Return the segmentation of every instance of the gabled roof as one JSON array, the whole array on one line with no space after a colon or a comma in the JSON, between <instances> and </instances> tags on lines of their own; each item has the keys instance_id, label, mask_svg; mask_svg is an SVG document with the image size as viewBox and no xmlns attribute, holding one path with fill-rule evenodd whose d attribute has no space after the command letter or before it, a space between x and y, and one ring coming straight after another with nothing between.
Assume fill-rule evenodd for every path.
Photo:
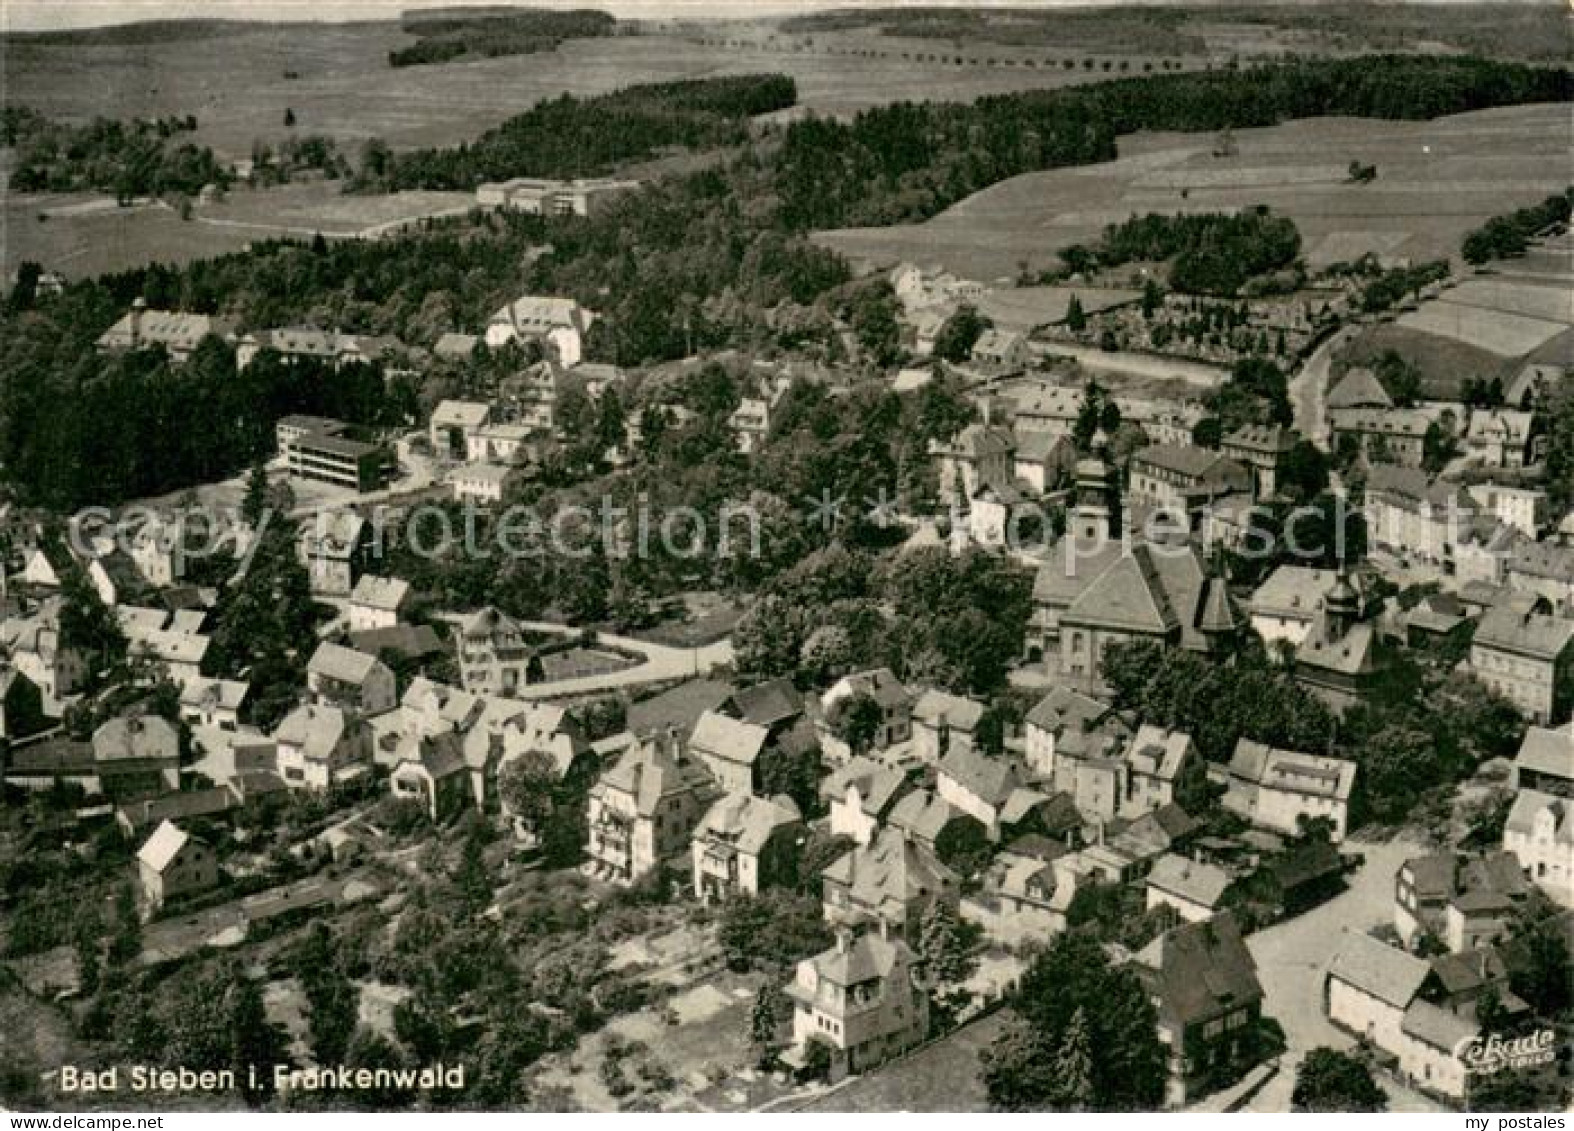
<instances>
[{"instance_id":1,"label":"gabled roof","mask_svg":"<svg viewBox=\"0 0 1574 1131\"><path fill-rule=\"evenodd\" d=\"M801 698L789 679L780 678L759 683L739 690L730 697L730 705L738 718L758 726L772 728L799 715L804 707Z\"/></svg>"},{"instance_id":2,"label":"gabled roof","mask_svg":"<svg viewBox=\"0 0 1574 1131\"><path fill-rule=\"evenodd\" d=\"M162 821L138 851L138 861L156 872L162 873L192 838L167 819Z\"/></svg>"},{"instance_id":3,"label":"gabled roof","mask_svg":"<svg viewBox=\"0 0 1574 1131\"><path fill-rule=\"evenodd\" d=\"M1110 705L1066 686L1058 686L1047 694L1029 711L1024 720L1026 724L1057 733L1064 728L1083 729L1089 728L1112 713L1113 709Z\"/></svg>"},{"instance_id":4,"label":"gabled roof","mask_svg":"<svg viewBox=\"0 0 1574 1131\"><path fill-rule=\"evenodd\" d=\"M1148 886L1210 909L1217 908L1232 881L1231 875L1216 866L1191 860L1168 852L1155 861L1147 881Z\"/></svg>"},{"instance_id":5,"label":"gabled roof","mask_svg":"<svg viewBox=\"0 0 1574 1131\"><path fill-rule=\"evenodd\" d=\"M322 642L317 648L308 664L308 673L352 684L363 684L381 664L376 658L343 646L329 642Z\"/></svg>"},{"instance_id":6,"label":"gabled roof","mask_svg":"<svg viewBox=\"0 0 1574 1131\"><path fill-rule=\"evenodd\" d=\"M964 746L950 750L939 763L938 772L942 778L948 778L992 808L998 810L1006 801L1019 783L1014 766L1007 760L989 757L970 747Z\"/></svg>"},{"instance_id":7,"label":"gabled roof","mask_svg":"<svg viewBox=\"0 0 1574 1131\"><path fill-rule=\"evenodd\" d=\"M1182 621L1165 589L1152 549L1145 544L1138 544L1127 554L1120 554L1114 563L1077 597L1062 618L1062 623L1073 623L1155 635L1166 635L1180 627Z\"/></svg>"},{"instance_id":8,"label":"gabled roof","mask_svg":"<svg viewBox=\"0 0 1574 1131\"><path fill-rule=\"evenodd\" d=\"M368 574L362 576L357 582L351 595L351 603L382 611L398 612L409 595L411 587L409 582L396 578L384 578Z\"/></svg>"},{"instance_id":9,"label":"gabled roof","mask_svg":"<svg viewBox=\"0 0 1574 1131\"><path fill-rule=\"evenodd\" d=\"M908 832L928 844L934 844L937 838L953 820L961 818L973 820L931 791L915 790L901 797L886 819L891 828Z\"/></svg>"},{"instance_id":10,"label":"gabled roof","mask_svg":"<svg viewBox=\"0 0 1574 1131\"><path fill-rule=\"evenodd\" d=\"M1508 563L1509 572L1566 583L1574 583L1574 546L1566 546L1551 542L1534 542L1527 540L1512 550Z\"/></svg>"},{"instance_id":11,"label":"gabled roof","mask_svg":"<svg viewBox=\"0 0 1574 1131\"><path fill-rule=\"evenodd\" d=\"M1346 374L1328 393L1326 404L1331 409L1370 407L1387 408L1392 407L1393 401L1372 370L1361 366L1349 370Z\"/></svg>"},{"instance_id":12,"label":"gabled roof","mask_svg":"<svg viewBox=\"0 0 1574 1131\"><path fill-rule=\"evenodd\" d=\"M1547 815L1552 827L1553 842L1569 845L1574 852L1574 810L1574 803L1567 799L1533 789L1523 788L1518 791L1505 824L1506 829L1525 836L1534 836L1537 821Z\"/></svg>"},{"instance_id":13,"label":"gabled roof","mask_svg":"<svg viewBox=\"0 0 1574 1131\"><path fill-rule=\"evenodd\" d=\"M718 708L736 691L732 684L712 679L694 679L678 685L649 698L632 703L627 710L627 729L637 736L646 736L672 728L681 740L686 738L701 715Z\"/></svg>"},{"instance_id":14,"label":"gabled roof","mask_svg":"<svg viewBox=\"0 0 1574 1131\"><path fill-rule=\"evenodd\" d=\"M488 322L492 325L507 325L522 333L539 333L558 328L580 330L588 328L588 312L571 298L536 296L522 296L497 311Z\"/></svg>"},{"instance_id":15,"label":"gabled roof","mask_svg":"<svg viewBox=\"0 0 1574 1131\"><path fill-rule=\"evenodd\" d=\"M697 721L689 740L690 750L697 755L716 757L729 762L752 766L769 740L769 732L765 727L728 717L713 710L703 713Z\"/></svg>"},{"instance_id":16,"label":"gabled roof","mask_svg":"<svg viewBox=\"0 0 1574 1131\"><path fill-rule=\"evenodd\" d=\"M522 635L524 630L518 622L492 606L486 606L461 619L459 627L461 634L467 638L480 639L490 639L499 636Z\"/></svg>"},{"instance_id":17,"label":"gabled roof","mask_svg":"<svg viewBox=\"0 0 1574 1131\"><path fill-rule=\"evenodd\" d=\"M852 901L866 907L896 911L919 899L930 898L956 889L960 879L926 848L893 828L885 828L870 845L854 848L827 867L822 874L825 880L847 887Z\"/></svg>"},{"instance_id":18,"label":"gabled roof","mask_svg":"<svg viewBox=\"0 0 1574 1131\"><path fill-rule=\"evenodd\" d=\"M889 709L907 705L910 698L905 687L888 668L883 667L849 674L840 680L822 696L822 706L828 707L839 699L861 694L869 696L884 708Z\"/></svg>"},{"instance_id":19,"label":"gabled roof","mask_svg":"<svg viewBox=\"0 0 1574 1131\"><path fill-rule=\"evenodd\" d=\"M1342 981L1370 996L1399 1009L1408 1008L1431 970L1426 961L1363 933L1347 929L1328 968L1328 978Z\"/></svg>"},{"instance_id":20,"label":"gabled roof","mask_svg":"<svg viewBox=\"0 0 1574 1131\"><path fill-rule=\"evenodd\" d=\"M852 758L843 766L822 780L819 791L821 797L832 803L844 801L849 787L857 787L862 812L879 820L907 784L904 775L895 768L860 755Z\"/></svg>"},{"instance_id":21,"label":"gabled roof","mask_svg":"<svg viewBox=\"0 0 1574 1131\"><path fill-rule=\"evenodd\" d=\"M1557 661L1574 642L1574 619L1531 611L1523 613L1509 606L1499 605L1488 609L1480 618L1472 641L1474 646L1510 652L1549 662Z\"/></svg>"},{"instance_id":22,"label":"gabled roof","mask_svg":"<svg viewBox=\"0 0 1574 1131\"><path fill-rule=\"evenodd\" d=\"M1160 1017L1178 1030L1261 1000L1264 994L1252 958L1243 941L1234 917L1226 911L1210 919L1173 928L1152 941L1135 958L1156 999Z\"/></svg>"},{"instance_id":23,"label":"gabled roof","mask_svg":"<svg viewBox=\"0 0 1574 1131\"><path fill-rule=\"evenodd\" d=\"M603 773L593 790L609 790L632 797L637 814L642 817L654 816L663 799L685 792L711 788L711 779L703 768L692 762L678 760L658 742L640 744L627 751L614 766Z\"/></svg>"},{"instance_id":24,"label":"gabled roof","mask_svg":"<svg viewBox=\"0 0 1574 1131\"><path fill-rule=\"evenodd\" d=\"M109 719L95 730L92 740L95 761L102 763L131 760L171 760L179 757L178 731L168 720L156 715L134 714Z\"/></svg>"},{"instance_id":25,"label":"gabled roof","mask_svg":"<svg viewBox=\"0 0 1574 1131\"><path fill-rule=\"evenodd\" d=\"M1297 793L1333 800L1348 801L1357 769L1356 762L1272 748L1243 737L1238 742L1229 767L1230 776L1272 790Z\"/></svg>"},{"instance_id":26,"label":"gabled roof","mask_svg":"<svg viewBox=\"0 0 1574 1131\"><path fill-rule=\"evenodd\" d=\"M328 761L347 731L347 722L343 711L337 707L308 704L296 708L280 722L273 736L278 743L301 747L304 757L311 760Z\"/></svg>"},{"instance_id":27,"label":"gabled roof","mask_svg":"<svg viewBox=\"0 0 1574 1131\"><path fill-rule=\"evenodd\" d=\"M1256 452L1275 455L1287 452L1295 446L1296 438L1292 430L1280 425L1247 424L1223 438L1224 445L1244 448Z\"/></svg>"},{"instance_id":28,"label":"gabled roof","mask_svg":"<svg viewBox=\"0 0 1574 1131\"><path fill-rule=\"evenodd\" d=\"M1400 1027L1403 1033L1434 1048L1454 1055L1461 1044L1477 1036L1480 1030L1479 1024L1463 1016L1423 1000L1414 1000L1406 1010Z\"/></svg>"},{"instance_id":29,"label":"gabled roof","mask_svg":"<svg viewBox=\"0 0 1574 1131\"><path fill-rule=\"evenodd\" d=\"M1171 783L1178 777L1187 753L1193 748L1191 735L1177 730L1167 730L1152 724L1142 724L1127 750L1125 760L1133 771Z\"/></svg>"},{"instance_id":30,"label":"gabled roof","mask_svg":"<svg viewBox=\"0 0 1574 1131\"><path fill-rule=\"evenodd\" d=\"M1232 476L1239 478L1246 476L1246 471L1240 464L1221 456L1217 452L1192 445L1170 443L1151 445L1132 454L1132 466L1140 464L1158 468L1189 479L1200 480L1225 480Z\"/></svg>"},{"instance_id":31,"label":"gabled roof","mask_svg":"<svg viewBox=\"0 0 1574 1131\"><path fill-rule=\"evenodd\" d=\"M928 689L921 694L914 705L912 714L914 721L937 727L947 727L970 732L976 728L984 712L983 705L973 700L936 689Z\"/></svg>"},{"instance_id":32,"label":"gabled roof","mask_svg":"<svg viewBox=\"0 0 1574 1131\"><path fill-rule=\"evenodd\" d=\"M842 946L838 944L808 960L814 968L819 979L827 983L845 988L878 979L888 979L898 967L911 962L912 956L903 940L883 938L878 932L868 932Z\"/></svg>"},{"instance_id":33,"label":"gabled roof","mask_svg":"<svg viewBox=\"0 0 1574 1131\"><path fill-rule=\"evenodd\" d=\"M730 794L713 804L696 829L695 840L714 839L723 841L750 855L758 856L778 829L801 824L801 815L794 804L786 798L766 799L746 794Z\"/></svg>"}]
</instances>

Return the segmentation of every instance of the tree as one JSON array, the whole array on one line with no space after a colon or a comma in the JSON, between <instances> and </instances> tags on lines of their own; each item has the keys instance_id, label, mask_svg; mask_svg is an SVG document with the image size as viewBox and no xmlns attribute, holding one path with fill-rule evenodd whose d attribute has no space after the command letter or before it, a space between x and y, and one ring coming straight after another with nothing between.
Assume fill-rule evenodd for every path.
<instances>
[{"instance_id":1,"label":"tree","mask_svg":"<svg viewBox=\"0 0 1574 1131\"><path fill-rule=\"evenodd\" d=\"M556 763L551 756L543 751L531 750L509 762L503 769L499 779L499 793L503 802L517 819L533 832L538 833L553 814L559 779Z\"/></svg>"},{"instance_id":2,"label":"tree","mask_svg":"<svg viewBox=\"0 0 1574 1131\"><path fill-rule=\"evenodd\" d=\"M295 128L297 121L296 115L293 108L287 107L284 113L283 122L284 128L288 129Z\"/></svg>"},{"instance_id":3,"label":"tree","mask_svg":"<svg viewBox=\"0 0 1574 1131\"><path fill-rule=\"evenodd\" d=\"M920 922L918 945L918 955L924 963L932 984L955 988L966 981L977 968L978 960L954 908L947 901L936 899L924 909Z\"/></svg>"},{"instance_id":4,"label":"tree","mask_svg":"<svg viewBox=\"0 0 1574 1131\"><path fill-rule=\"evenodd\" d=\"M757 991L750 1016L749 1039L752 1046L756 1051L757 1063L762 1069L768 1067L781 1047L781 1036L784 1025L791 1019L792 1009L785 995L775 981L766 981Z\"/></svg>"},{"instance_id":5,"label":"tree","mask_svg":"<svg viewBox=\"0 0 1574 1131\"><path fill-rule=\"evenodd\" d=\"M974 306L963 303L942 325L936 336L933 347L933 356L945 361L960 362L968 359L975 344L984 332L992 326L991 320L980 315Z\"/></svg>"},{"instance_id":6,"label":"tree","mask_svg":"<svg viewBox=\"0 0 1574 1131\"><path fill-rule=\"evenodd\" d=\"M1141 301L1141 308L1143 316L1146 320L1151 320L1163 305L1163 297L1161 289L1155 280L1150 277L1144 280Z\"/></svg>"},{"instance_id":7,"label":"tree","mask_svg":"<svg viewBox=\"0 0 1574 1131\"><path fill-rule=\"evenodd\" d=\"M1079 1006L1074 1013L1061 1040L1054 1064L1056 1107L1063 1110L1078 1111L1091 1110L1094 1102L1091 1036L1084 1007Z\"/></svg>"},{"instance_id":8,"label":"tree","mask_svg":"<svg viewBox=\"0 0 1574 1131\"><path fill-rule=\"evenodd\" d=\"M1510 924L1510 988L1533 1007L1539 1016L1554 1017L1568 1009L1574 993L1574 970L1566 937L1559 925L1559 911L1539 890L1533 890L1517 910Z\"/></svg>"},{"instance_id":9,"label":"tree","mask_svg":"<svg viewBox=\"0 0 1574 1131\"><path fill-rule=\"evenodd\" d=\"M1136 974L1127 967L1113 967L1099 942L1086 932L1068 931L1057 935L1024 972L1014 1004L1024 1026L1011 1028L989 1049L985 1062L985 1082L993 1105L1010 1110L1049 1110L1068 1102L1059 1065L1068 1034L1080 1042L1082 1038L1071 1032L1077 1014L1081 1014L1089 1048L1098 1052L1091 1062L1091 1088L1076 1087L1094 1110L1154 1110L1162 1101L1167 1080L1168 1056L1158 1040L1154 1007ZM1080 1078L1082 1058L1074 1057Z\"/></svg>"},{"instance_id":10,"label":"tree","mask_svg":"<svg viewBox=\"0 0 1574 1131\"><path fill-rule=\"evenodd\" d=\"M1386 1095L1377 1084L1365 1062L1350 1054L1326 1047L1309 1050L1299 1067L1292 1097L1293 1109L1300 1112L1382 1112L1387 1108Z\"/></svg>"},{"instance_id":11,"label":"tree","mask_svg":"<svg viewBox=\"0 0 1574 1131\"><path fill-rule=\"evenodd\" d=\"M273 1073L270 1066L284 1061L287 1047L283 1033L267 1018L261 990L254 979L238 971L227 995L228 1028L231 1040L230 1067L234 1070L243 1095L249 1105L256 1106L273 1093ZM250 1071L254 1066L257 1070L254 1086Z\"/></svg>"},{"instance_id":12,"label":"tree","mask_svg":"<svg viewBox=\"0 0 1574 1131\"><path fill-rule=\"evenodd\" d=\"M1075 334L1080 334L1086 329L1087 319L1081 302L1077 294L1072 294L1069 299L1065 319L1066 329Z\"/></svg>"},{"instance_id":13,"label":"tree","mask_svg":"<svg viewBox=\"0 0 1574 1131\"><path fill-rule=\"evenodd\" d=\"M879 703L866 692L858 691L836 704L833 710L832 729L854 754L866 753L873 745L880 732L884 716Z\"/></svg>"},{"instance_id":14,"label":"tree","mask_svg":"<svg viewBox=\"0 0 1574 1131\"><path fill-rule=\"evenodd\" d=\"M241 516L245 523L254 530L258 529L268 507L269 497L269 484L264 463L260 459L254 463L249 471L241 507Z\"/></svg>"}]
</instances>

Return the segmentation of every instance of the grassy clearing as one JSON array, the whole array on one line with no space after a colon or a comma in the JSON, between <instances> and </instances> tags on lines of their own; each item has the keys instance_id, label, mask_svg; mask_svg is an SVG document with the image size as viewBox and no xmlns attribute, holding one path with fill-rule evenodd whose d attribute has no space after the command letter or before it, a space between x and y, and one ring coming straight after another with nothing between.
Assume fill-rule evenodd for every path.
<instances>
[{"instance_id":1,"label":"grassy clearing","mask_svg":"<svg viewBox=\"0 0 1574 1131\"><path fill-rule=\"evenodd\" d=\"M1022 263L1047 267L1061 247L1095 238L1105 225L1144 212L1231 211L1264 203L1296 220L1313 266L1356 257L1367 251L1419 261L1456 255L1464 232L1506 209L1534 203L1567 185L1566 155L1574 143L1574 126L1565 107L1540 105L1477 112L1426 122L1315 119L1236 133L1236 157L1213 157L1213 137L1195 134L1155 133L1122 138L1120 158L1100 165L1027 174L990 187L923 224L819 233L820 242L869 263L935 260L960 273L983 279L1014 276ZM1378 177L1372 184L1354 185L1334 173L1354 160L1377 165Z\"/></svg>"}]
</instances>

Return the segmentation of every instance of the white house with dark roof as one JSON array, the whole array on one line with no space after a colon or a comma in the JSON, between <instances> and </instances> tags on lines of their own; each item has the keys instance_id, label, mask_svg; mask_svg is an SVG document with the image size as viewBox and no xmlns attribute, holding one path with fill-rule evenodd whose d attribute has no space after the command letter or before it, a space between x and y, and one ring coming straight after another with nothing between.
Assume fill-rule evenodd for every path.
<instances>
[{"instance_id":1,"label":"white house with dark roof","mask_svg":"<svg viewBox=\"0 0 1574 1131\"><path fill-rule=\"evenodd\" d=\"M822 894L825 919L834 925L858 929L885 926L893 936L915 937L922 911L934 901L950 902L954 909L959 897L961 879L924 846L898 830L889 828L882 830L870 844L853 848L822 871Z\"/></svg>"},{"instance_id":2,"label":"white house with dark roof","mask_svg":"<svg viewBox=\"0 0 1574 1131\"><path fill-rule=\"evenodd\" d=\"M945 754L952 749L971 748L974 743L976 729L984 713L984 706L976 701L931 687L920 694L912 708L912 732L915 751L922 760L930 764L938 763Z\"/></svg>"},{"instance_id":3,"label":"white house with dark roof","mask_svg":"<svg viewBox=\"0 0 1574 1131\"><path fill-rule=\"evenodd\" d=\"M1522 787L1517 793L1505 823L1502 843L1505 850L1513 854L1528 877L1552 899L1564 907L1574 907L1574 799Z\"/></svg>"},{"instance_id":4,"label":"white house with dark roof","mask_svg":"<svg viewBox=\"0 0 1574 1131\"><path fill-rule=\"evenodd\" d=\"M434 408L429 421L429 437L434 451L439 457L466 458L471 437L491 421L492 409L489 403L449 399L439 402Z\"/></svg>"},{"instance_id":5,"label":"white house with dark roof","mask_svg":"<svg viewBox=\"0 0 1574 1131\"><path fill-rule=\"evenodd\" d=\"M667 862L690 855L693 831L720 793L703 765L688 756L674 738L663 738L630 747L591 787L587 809L588 830L587 866L591 873L625 887L635 883Z\"/></svg>"},{"instance_id":6,"label":"white house with dark roof","mask_svg":"<svg viewBox=\"0 0 1574 1131\"><path fill-rule=\"evenodd\" d=\"M1038 777L1053 782L1056 789L1067 790L1065 782L1072 780L1060 765L1060 753L1064 750L1070 758L1106 756L1122 747L1133 733L1130 723L1107 703L1066 686L1058 686L1045 695L1026 715L1024 721L1025 760L1029 770Z\"/></svg>"},{"instance_id":7,"label":"white house with dark roof","mask_svg":"<svg viewBox=\"0 0 1574 1131\"><path fill-rule=\"evenodd\" d=\"M1228 769L1228 788L1223 800L1224 807L1259 826L1290 835L1299 834L1301 819L1325 818L1332 823L1331 838L1335 843L1342 841L1347 831L1350 801L1358 766L1351 761L1278 749L1243 738L1238 742Z\"/></svg>"},{"instance_id":8,"label":"white house with dark roof","mask_svg":"<svg viewBox=\"0 0 1574 1131\"><path fill-rule=\"evenodd\" d=\"M879 709L879 719L871 748L877 750L908 742L912 736L912 695L888 668L877 668L850 674L841 678L820 697L816 731L825 754L834 763L844 762L853 755L851 748L837 731L838 722L852 700L863 696L872 700Z\"/></svg>"},{"instance_id":9,"label":"white house with dark roof","mask_svg":"<svg viewBox=\"0 0 1574 1131\"><path fill-rule=\"evenodd\" d=\"M182 718L193 725L233 731L239 727L239 712L249 694L250 685L243 681L200 678L183 683L180 689L180 713Z\"/></svg>"},{"instance_id":10,"label":"white house with dark roof","mask_svg":"<svg viewBox=\"0 0 1574 1131\"><path fill-rule=\"evenodd\" d=\"M460 734L451 732L402 736L392 753L393 768L389 778L390 790L395 797L416 801L434 822L444 820L471 800L468 770Z\"/></svg>"},{"instance_id":11,"label":"white house with dark roof","mask_svg":"<svg viewBox=\"0 0 1574 1131\"><path fill-rule=\"evenodd\" d=\"M527 639L523 625L494 607L487 606L461 619L455 634L461 678L465 690L475 693L510 696L531 681L531 661L535 658L535 649Z\"/></svg>"},{"instance_id":12,"label":"white house with dark roof","mask_svg":"<svg viewBox=\"0 0 1574 1131\"><path fill-rule=\"evenodd\" d=\"M169 820L163 820L137 852L137 877L144 905L151 914L173 900L211 889L218 883L217 861L213 849L203 841L185 832Z\"/></svg>"},{"instance_id":13,"label":"white house with dark roof","mask_svg":"<svg viewBox=\"0 0 1574 1131\"><path fill-rule=\"evenodd\" d=\"M1465 440L1466 449L1475 460L1488 467L1511 469L1524 468L1535 461L1535 417L1532 412L1511 408L1475 409L1471 414Z\"/></svg>"},{"instance_id":14,"label":"white house with dark roof","mask_svg":"<svg viewBox=\"0 0 1574 1131\"><path fill-rule=\"evenodd\" d=\"M714 803L696 827L691 844L694 894L702 901L725 900L736 895L756 895L766 888L795 882L798 855L806 833L798 808L787 798L762 798L743 793L732 793Z\"/></svg>"}]
</instances>

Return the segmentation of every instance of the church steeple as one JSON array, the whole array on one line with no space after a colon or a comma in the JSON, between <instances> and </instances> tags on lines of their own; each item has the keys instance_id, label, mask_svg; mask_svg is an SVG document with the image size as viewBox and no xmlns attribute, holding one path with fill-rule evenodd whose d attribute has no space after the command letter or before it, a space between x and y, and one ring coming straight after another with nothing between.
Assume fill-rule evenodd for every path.
<instances>
[{"instance_id":1,"label":"church steeple","mask_svg":"<svg viewBox=\"0 0 1574 1131\"><path fill-rule=\"evenodd\" d=\"M1070 532L1080 543L1102 543L1115 536L1115 512L1111 482L1112 471L1106 455L1107 439L1101 429L1093 438L1090 455L1076 464L1076 503L1070 518Z\"/></svg>"},{"instance_id":2,"label":"church steeple","mask_svg":"<svg viewBox=\"0 0 1574 1131\"><path fill-rule=\"evenodd\" d=\"M1323 603L1329 637L1335 641L1341 640L1361 618L1361 597L1349 579L1347 567L1341 562L1336 582L1324 597Z\"/></svg>"}]
</instances>

